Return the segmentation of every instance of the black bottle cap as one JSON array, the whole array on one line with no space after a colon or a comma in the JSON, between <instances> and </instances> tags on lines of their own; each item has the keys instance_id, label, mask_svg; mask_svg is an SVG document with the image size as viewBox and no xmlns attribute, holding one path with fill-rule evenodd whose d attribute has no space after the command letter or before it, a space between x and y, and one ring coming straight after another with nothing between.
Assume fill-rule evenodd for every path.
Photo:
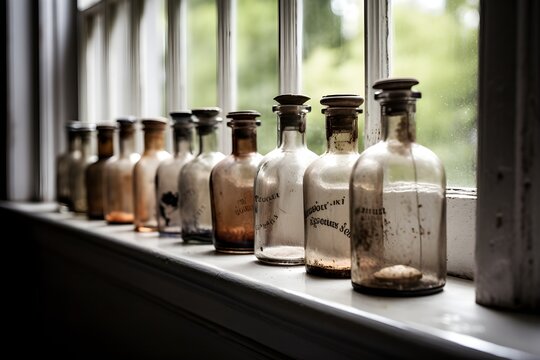
<instances>
[{"instance_id":1,"label":"black bottle cap","mask_svg":"<svg viewBox=\"0 0 540 360\"><path fill-rule=\"evenodd\" d=\"M200 108L192 109L192 116L193 114L192 122L199 126L213 126L218 124L222 122L222 118L218 116L222 110L218 107L206 107L204 108Z\"/></svg>"},{"instance_id":2,"label":"black bottle cap","mask_svg":"<svg viewBox=\"0 0 540 360\"><path fill-rule=\"evenodd\" d=\"M175 128L192 128L193 126L192 116L193 116L191 111L187 110L184 110L180 111L170 112L169 114L172 120L172 127Z\"/></svg>"},{"instance_id":3,"label":"black bottle cap","mask_svg":"<svg viewBox=\"0 0 540 360\"><path fill-rule=\"evenodd\" d=\"M327 106L320 111L324 114L328 109L347 109L354 110L358 113L362 113L362 111L359 107L364 103L364 98L358 95L354 94L335 94L331 95L327 95L322 97L320 101L321 104Z\"/></svg>"},{"instance_id":4,"label":"black bottle cap","mask_svg":"<svg viewBox=\"0 0 540 360\"><path fill-rule=\"evenodd\" d=\"M253 110L243 110L241 111L235 111L227 113L227 118L231 119L231 121L227 122L227 126L242 124L248 125L253 123L258 126L262 123L257 117L261 116L260 112Z\"/></svg>"},{"instance_id":5,"label":"black bottle cap","mask_svg":"<svg viewBox=\"0 0 540 360\"><path fill-rule=\"evenodd\" d=\"M421 93L412 90L412 87L420 83L418 80L413 78L390 78L386 79L380 79L373 84L373 88L378 90L374 96L376 100L382 100L383 102L396 101L409 101L421 98Z\"/></svg>"}]
</instances>

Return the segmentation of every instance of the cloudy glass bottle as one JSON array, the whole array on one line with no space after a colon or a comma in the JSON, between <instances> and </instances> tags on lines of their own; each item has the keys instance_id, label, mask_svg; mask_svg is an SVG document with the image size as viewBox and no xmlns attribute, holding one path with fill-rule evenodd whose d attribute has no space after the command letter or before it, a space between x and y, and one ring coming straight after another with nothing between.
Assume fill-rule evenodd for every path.
<instances>
[{"instance_id":1,"label":"cloudy glass bottle","mask_svg":"<svg viewBox=\"0 0 540 360\"><path fill-rule=\"evenodd\" d=\"M196 157L184 165L180 173L178 186L179 190L179 195L182 238L184 242L195 242L212 243L212 222L209 181L212 168L226 156L218 150L218 136L217 131L222 121L219 115L220 109L216 107L192 109L193 119L199 143L199 151Z\"/></svg>"},{"instance_id":2,"label":"cloudy glass bottle","mask_svg":"<svg viewBox=\"0 0 540 360\"><path fill-rule=\"evenodd\" d=\"M58 156L56 166L56 197L59 211L68 211L73 209L73 205L71 197L69 181L70 183L70 168L75 161L80 157L81 146L80 137L76 131L79 124L79 121L69 121L65 126L65 130L67 142L67 147L65 152Z\"/></svg>"},{"instance_id":3,"label":"cloudy glass bottle","mask_svg":"<svg viewBox=\"0 0 540 360\"><path fill-rule=\"evenodd\" d=\"M352 269L351 278L354 289L361 292L380 295L407 296L431 294L442 290L446 280L446 190L445 170L440 160L432 151L416 142L416 126L415 122L416 102L422 95L411 88L419 82L414 79L397 78L380 80L372 86L378 90L375 95L381 106L381 125L383 140L363 151L355 166L351 176Z\"/></svg>"},{"instance_id":4,"label":"cloudy glass bottle","mask_svg":"<svg viewBox=\"0 0 540 360\"><path fill-rule=\"evenodd\" d=\"M104 219L104 194L105 179L104 174L106 162L114 155L114 132L116 127L114 123L101 123L96 126L97 132L97 144L98 156L97 161L87 166L86 171L87 205L87 217L90 219Z\"/></svg>"},{"instance_id":5,"label":"cloudy glass bottle","mask_svg":"<svg viewBox=\"0 0 540 360\"><path fill-rule=\"evenodd\" d=\"M211 202L214 246L217 251L228 253L254 253L254 215L253 211L254 199L254 181L258 166L263 156L257 152L257 128L260 124L260 120L256 119L261 114L252 110L228 112L227 116L230 120L227 124L232 130L232 153L222 160L212 169L210 181Z\"/></svg>"},{"instance_id":6,"label":"cloudy glass bottle","mask_svg":"<svg viewBox=\"0 0 540 360\"><path fill-rule=\"evenodd\" d=\"M165 160L158 167L156 178L156 190L158 230L161 236L180 237L181 233L181 222L179 204L179 194L178 185L179 175L182 168L186 163L194 158L192 151L192 144L193 124L191 120L192 115L190 111L172 112L170 116L172 120L174 153L173 158Z\"/></svg>"},{"instance_id":7,"label":"cloudy glass bottle","mask_svg":"<svg viewBox=\"0 0 540 360\"><path fill-rule=\"evenodd\" d=\"M70 174L70 191L73 203L73 211L77 213L86 213L88 208L87 199L86 176L86 167L97 160L97 157L93 154L92 136L95 130L95 124L85 123L80 123L77 128L76 132L80 138L81 146L80 156L75 160L69 170Z\"/></svg>"},{"instance_id":8,"label":"cloudy glass bottle","mask_svg":"<svg viewBox=\"0 0 540 360\"><path fill-rule=\"evenodd\" d=\"M157 222L155 181L157 169L162 161L171 158L171 154L165 150L165 133L167 126L167 119L162 117L146 118L141 121L144 133L144 151L139 160L135 165L133 169L133 188L134 210L134 219L135 231L140 232L158 232Z\"/></svg>"},{"instance_id":9,"label":"cloudy glass bottle","mask_svg":"<svg viewBox=\"0 0 540 360\"><path fill-rule=\"evenodd\" d=\"M318 157L315 153L308 149L305 142L306 116L311 111L311 106L303 104L310 98L301 95L285 94L273 98L280 104L274 106L273 111L277 114L278 146L264 157L260 163L256 175L254 192L255 238L255 255L260 261L271 264L292 265L304 264L304 226L291 226L291 224L303 224L304 219L303 204L303 175L308 165Z\"/></svg>"},{"instance_id":10,"label":"cloudy glass bottle","mask_svg":"<svg viewBox=\"0 0 540 360\"><path fill-rule=\"evenodd\" d=\"M133 197L133 169L136 162L140 159L140 154L135 150L136 117L124 117L116 120L118 127L118 155L109 159L105 164L104 177L104 209L105 219L108 224L129 224L133 223L134 214Z\"/></svg>"},{"instance_id":11,"label":"cloudy glass bottle","mask_svg":"<svg viewBox=\"0 0 540 360\"><path fill-rule=\"evenodd\" d=\"M358 114L363 111L359 108L364 101L362 97L355 95L329 95L323 97L320 102L327 107L321 110L325 116L326 126L327 150L317 160L313 161L305 171L304 178L305 254L306 271L311 274L331 277L346 278L350 276L351 257L350 252L349 184L352 168L359 156L357 143L358 137Z\"/></svg>"}]
</instances>

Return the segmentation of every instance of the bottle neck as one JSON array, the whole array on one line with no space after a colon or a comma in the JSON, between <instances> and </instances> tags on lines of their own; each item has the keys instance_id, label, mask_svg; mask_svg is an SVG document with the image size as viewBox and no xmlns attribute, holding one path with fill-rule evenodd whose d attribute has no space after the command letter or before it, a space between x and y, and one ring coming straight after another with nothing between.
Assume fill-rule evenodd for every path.
<instances>
[{"instance_id":1,"label":"bottle neck","mask_svg":"<svg viewBox=\"0 0 540 360\"><path fill-rule=\"evenodd\" d=\"M199 136L199 154L206 153L214 152L218 151L218 138L216 128L209 129L205 127L203 128L198 128L197 132Z\"/></svg>"},{"instance_id":2,"label":"bottle neck","mask_svg":"<svg viewBox=\"0 0 540 360\"><path fill-rule=\"evenodd\" d=\"M175 156L179 156L183 154L192 152L192 141L191 132L184 130L174 130L174 152Z\"/></svg>"},{"instance_id":3,"label":"bottle neck","mask_svg":"<svg viewBox=\"0 0 540 360\"><path fill-rule=\"evenodd\" d=\"M236 156L246 155L252 153L257 152L257 146L256 125L251 126L245 126L237 127L233 126L232 131L232 154Z\"/></svg>"},{"instance_id":4,"label":"bottle neck","mask_svg":"<svg viewBox=\"0 0 540 360\"><path fill-rule=\"evenodd\" d=\"M124 131L121 130L119 134L119 149L120 157L129 157L131 154L136 152L135 149L136 146L135 141L135 132L134 130L130 130Z\"/></svg>"},{"instance_id":5,"label":"bottle neck","mask_svg":"<svg viewBox=\"0 0 540 360\"><path fill-rule=\"evenodd\" d=\"M92 148L91 135L89 134L85 134L81 135L81 148L82 158L84 158L88 157L92 155Z\"/></svg>"},{"instance_id":6,"label":"bottle neck","mask_svg":"<svg viewBox=\"0 0 540 360\"><path fill-rule=\"evenodd\" d=\"M146 130L144 134L144 151L147 152L160 151L165 149L165 141L164 137L165 131L163 130L157 130L154 129L150 130Z\"/></svg>"},{"instance_id":7,"label":"bottle neck","mask_svg":"<svg viewBox=\"0 0 540 360\"><path fill-rule=\"evenodd\" d=\"M102 135L103 136L98 136L98 158L101 159L106 159L114 155L114 149L113 136L112 131L110 134Z\"/></svg>"},{"instance_id":8,"label":"bottle neck","mask_svg":"<svg viewBox=\"0 0 540 360\"><path fill-rule=\"evenodd\" d=\"M68 152L73 152L79 150L81 146L80 143L81 145L80 137L78 136L74 133L69 133L67 139L67 144Z\"/></svg>"},{"instance_id":9,"label":"bottle neck","mask_svg":"<svg viewBox=\"0 0 540 360\"><path fill-rule=\"evenodd\" d=\"M293 117L289 117L283 116L278 119L278 147L285 149L293 149L298 148L305 147L305 135L306 123L305 114L301 114Z\"/></svg>"},{"instance_id":10,"label":"bottle neck","mask_svg":"<svg viewBox=\"0 0 540 360\"><path fill-rule=\"evenodd\" d=\"M399 107L397 106L388 107L384 105L381 108L381 118L382 134L385 141L394 140L407 143L408 142L416 142L416 124L415 117L416 111L414 103L409 103Z\"/></svg>"},{"instance_id":11,"label":"bottle neck","mask_svg":"<svg viewBox=\"0 0 540 360\"><path fill-rule=\"evenodd\" d=\"M358 152L358 120L357 116L327 116L326 121L326 126L327 146L328 152L337 153L343 153Z\"/></svg>"}]
</instances>

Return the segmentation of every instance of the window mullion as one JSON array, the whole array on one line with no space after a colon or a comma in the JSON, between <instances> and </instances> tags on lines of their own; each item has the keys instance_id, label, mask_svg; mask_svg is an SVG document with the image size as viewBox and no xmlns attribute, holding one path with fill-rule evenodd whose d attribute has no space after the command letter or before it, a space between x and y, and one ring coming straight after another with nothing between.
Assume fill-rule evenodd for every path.
<instances>
[{"instance_id":1,"label":"window mullion","mask_svg":"<svg viewBox=\"0 0 540 360\"><path fill-rule=\"evenodd\" d=\"M365 116L364 139L364 148L377 143L381 138L379 105L374 99L372 85L376 80L388 77L390 64L389 57L389 18L390 4L388 0L365 0L364 5L365 9L364 13L365 35Z\"/></svg>"},{"instance_id":2,"label":"window mullion","mask_svg":"<svg viewBox=\"0 0 540 360\"><path fill-rule=\"evenodd\" d=\"M279 83L280 93L300 93L302 80L302 70L301 66L302 56L302 39L303 17L303 0L279 0L279 67L280 81Z\"/></svg>"},{"instance_id":3,"label":"window mullion","mask_svg":"<svg viewBox=\"0 0 540 360\"><path fill-rule=\"evenodd\" d=\"M186 71L186 65L187 59L186 55L187 43L186 8L186 0L169 0L167 4L168 8L167 12L168 16L168 49L167 66L168 74L167 78L168 100L168 104L169 110L187 109L187 99L186 90L187 86Z\"/></svg>"}]
</instances>

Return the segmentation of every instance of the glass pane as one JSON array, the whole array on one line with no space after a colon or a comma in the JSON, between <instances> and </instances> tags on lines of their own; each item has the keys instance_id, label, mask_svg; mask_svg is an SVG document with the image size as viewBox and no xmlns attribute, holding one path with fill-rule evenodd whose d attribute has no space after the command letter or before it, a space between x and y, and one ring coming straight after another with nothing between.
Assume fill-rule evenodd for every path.
<instances>
[{"instance_id":1,"label":"glass pane","mask_svg":"<svg viewBox=\"0 0 540 360\"><path fill-rule=\"evenodd\" d=\"M391 6L392 39L391 48L391 76L415 77L421 83L415 88L422 92L422 99L418 101L417 112L417 134L418 142L434 151L442 160L446 169L448 186L476 187L476 157L477 141L476 128L477 106L478 44L478 27L479 23L478 0L442 0L432 1L410 0L393 0Z\"/></svg>"},{"instance_id":2,"label":"glass pane","mask_svg":"<svg viewBox=\"0 0 540 360\"><path fill-rule=\"evenodd\" d=\"M217 96L217 8L215 0L188 0L187 5L187 77L187 100L188 108L216 106L218 101Z\"/></svg>"},{"instance_id":3,"label":"glass pane","mask_svg":"<svg viewBox=\"0 0 540 360\"><path fill-rule=\"evenodd\" d=\"M258 151L264 155L277 146L276 117L272 112L273 98L279 93L278 84L279 80L278 69L278 0L237 0L237 61L238 83L238 100L237 109L252 109L261 112L261 125L258 130ZM256 25L253 24L256 18Z\"/></svg>"},{"instance_id":4,"label":"glass pane","mask_svg":"<svg viewBox=\"0 0 540 360\"><path fill-rule=\"evenodd\" d=\"M142 116L167 116L166 101L166 85L165 78L166 74L165 67L167 22L165 0L146 0L144 3L144 8L141 20L140 27L139 60L140 58L140 82L141 98L140 111Z\"/></svg>"},{"instance_id":5,"label":"glass pane","mask_svg":"<svg viewBox=\"0 0 540 360\"><path fill-rule=\"evenodd\" d=\"M319 154L324 153L326 146L326 142L324 118L321 112L320 100L324 95L335 94L364 94L364 35L363 0L308 0L303 3L304 10L303 27L303 68L302 93L312 99L308 103L312 105L312 112L308 118L307 130L308 138L307 142L310 149ZM363 118L362 114L359 118L359 150L363 149L362 138Z\"/></svg>"}]
</instances>

